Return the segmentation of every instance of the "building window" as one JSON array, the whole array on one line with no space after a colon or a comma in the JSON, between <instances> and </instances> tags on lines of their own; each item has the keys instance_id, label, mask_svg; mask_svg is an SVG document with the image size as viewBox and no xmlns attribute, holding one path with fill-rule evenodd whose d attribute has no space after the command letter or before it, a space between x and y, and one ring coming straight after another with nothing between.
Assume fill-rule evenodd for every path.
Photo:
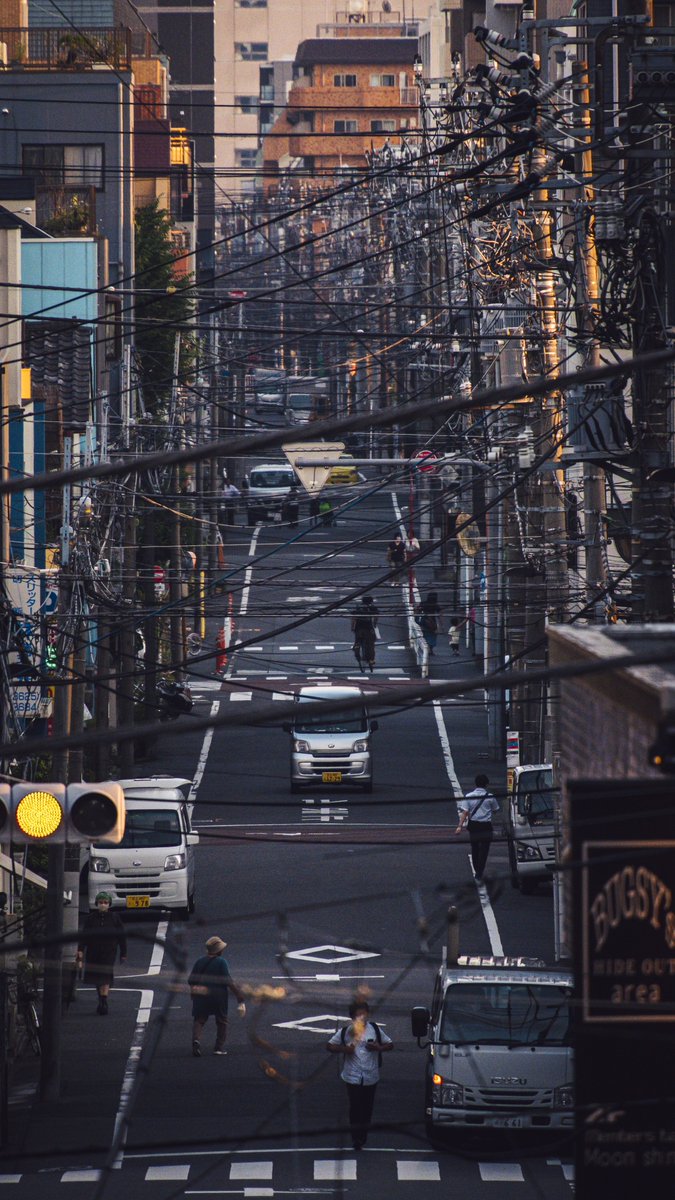
<instances>
[{"instance_id":1,"label":"building window","mask_svg":"<svg viewBox=\"0 0 675 1200\"><path fill-rule=\"evenodd\" d=\"M255 114L258 109L258 96L235 96L235 103L238 107L241 113L250 114Z\"/></svg>"},{"instance_id":2,"label":"building window","mask_svg":"<svg viewBox=\"0 0 675 1200\"><path fill-rule=\"evenodd\" d=\"M357 78L355 74L334 74L333 86L338 87L346 87L355 88L357 85Z\"/></svg>"},{"instance_id":3,"label":"building window","mask_svg":"<svg viewBox=\"0 0 675 1200\"><path fill-rule=\"evenodd\" d=\"M103 169L103 145L70 145L46 144L44 145L24 145L22 149L22 161L24 174L33 176L39 185L51 187L93 187L100 191L104 188Z\"/></svg>"},{"instance_id":4,"label":"building window","mask_svg":"<svg viewBox=\"0 0 675 1200\"><path fill-rule=\"evenodd\" d=\"M395 131L397 127L395 119L375 119L370 122L371 132L376 133L390 132Z\"/></svg>"},{"instance_id":5,"label":"building window","mask_svg":"<svg viewBox=\"0 0 675 1200\"><path fill-rule=\"evenodd\" d=\"M254 148L238 148L235 152L235 160L237 168L243 170L255 170L257 165L257 157L258 151Z\"/></svg>"},{"instance_id":6,"label":"building window","mask_svg":"<svg viewBox=\"0 0 675 1200\"><path fill-rule=\"evenodd\" d=\"M372 87L392 87L396 86L396 78L394 74L380 74L370 76L370 83Z\"/></svg>"},{"instance_id":7,"label":"building window","mask_svg":"<svg viewBox=\"0 0 675 1200\"><path fill-rule=\"evenodd\" d=\"M240 61L266 61L268 57L268 43L235 43L235 58Z\"/></svg>"},{"instance_id":8,"label":"building window","mask_svg":"<svg viewBox=\"0 0 675 1200\"><path fill-rule=\"evenodd\" d=\"M267 8L267 0L235 0L235 7L242 8Z\"/></svg>"},{"instance_id":9,"label":"building window","mask_svg":"<svg viewBox=\"0 0 675 1200\"><path fill-rule=\"evenodd\" d=\"M355 120L334 120L334 132L342 134L345 133L354 133L358 132L358 122Z\"/></svg>"}]
</instances>

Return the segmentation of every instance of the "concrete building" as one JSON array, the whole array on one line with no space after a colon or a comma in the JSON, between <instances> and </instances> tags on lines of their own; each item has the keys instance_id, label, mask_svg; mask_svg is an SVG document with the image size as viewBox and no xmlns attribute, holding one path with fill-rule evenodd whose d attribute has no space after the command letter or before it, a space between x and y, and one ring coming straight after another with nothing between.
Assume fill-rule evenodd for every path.
<instances>
[{"instance_id":1,"label":"concrete building","mask_svg":"<svg viewBox=\"0 0 675 1200\"><path fill-rule=\"evenodd\" d=\"M294 78L285 113L278 119L263 145L263 172L265 189L273 189L284 172L299 172L298 177L310 186L313 179L320 186L332 181L336 173L366 168L368 153L381 148L387 140L396 144L399 132L416 128L419 96L414 77L413 62L417 49L417 39L400 36L341 36L310 39L299 45L294 64Z\"/></svg>"}]
</instances>

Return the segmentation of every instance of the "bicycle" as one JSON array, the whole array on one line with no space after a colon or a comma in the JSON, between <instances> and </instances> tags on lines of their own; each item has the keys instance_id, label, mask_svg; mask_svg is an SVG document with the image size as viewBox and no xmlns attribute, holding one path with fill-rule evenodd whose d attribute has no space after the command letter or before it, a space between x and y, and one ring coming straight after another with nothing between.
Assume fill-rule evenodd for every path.
<instances>
[{"instance_id":1,"label":"bicycle","mask_svg":"<svg viewBox=\"0 0 675 1200\"><path fill-rule=\"evenodd\" d=\"M19 959L17 966L16 991L16 1012L22 1023L16 1025L15 1053L17 1057L23 1052L24 1047L28 1045L36 1056L41 1055L41 1026L36 1003L38 996L38 969L29 959Z\"/></svg>"}]
</instances>

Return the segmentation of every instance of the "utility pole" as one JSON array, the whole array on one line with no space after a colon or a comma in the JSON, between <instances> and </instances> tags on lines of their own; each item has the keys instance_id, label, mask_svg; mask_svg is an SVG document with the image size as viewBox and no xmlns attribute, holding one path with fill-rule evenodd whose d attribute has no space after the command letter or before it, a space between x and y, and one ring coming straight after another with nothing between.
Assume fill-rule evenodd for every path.
<instances>
[{"instance_id":1,"label":"utility pole","mask_svg":"<svg viewBox=\"0 0 675 1200\"><path fill-rule=\"evenodd\" d=\"M125 513L124 533L122 593L126 603L120 630L120 677L118 687L118 725L128 728L134 724L134 678L136 663L136 634L135 623L137 562L136 557L136 475L130 477L131 498ZM119 765L123 778L133 776L135 758L133 738L126 738L119 743Z\"/></svg>"}]
</instances>

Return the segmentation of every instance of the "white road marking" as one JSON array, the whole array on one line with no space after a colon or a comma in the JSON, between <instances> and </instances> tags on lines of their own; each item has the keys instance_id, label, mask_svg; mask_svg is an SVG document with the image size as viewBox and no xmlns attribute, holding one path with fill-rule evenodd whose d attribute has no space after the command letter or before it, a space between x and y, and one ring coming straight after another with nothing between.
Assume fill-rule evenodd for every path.
<instances>
[{"instance_id":1,"label":"white road marking","mask_svg":"<svg viewBox=\"0 0 675 1200\"><path fill-rule=\"evenodd\" d=\"M0 1175L0 1185L5 1184L10 1184L19 1183L22 1177L19 1173L19 1175Z\"/></svg>"},{"instance_id":2,"label":"white road marking","mask_svg":"<svg viewBox=\"0 0 675 1200\"><path fill-rule=\"evenodd\" d=\"M337 945L325 944L287 953L284 957L305 962L318 962L324 965L335 963L343 963L377 957L381 956L379 952L371 952L355 950ZM335 952L329 954L324 952Z\"/></svg>"},{"instance_id":3,"label":"white road marking","mask_svg":"<svg viewBox=\"0 0 675 1200\"><path fill-rule=\"evenodd\" d=\"M479 1161L478 1165L481 1178L483 1182L524 1182L524 1178L522 1169L520 1165L516 1163L480 1163Z\"/></svg>"},{"instance_id":4,"label":"white road marking","mask_svg":"<svg viewBox=\"0 0 675 1200\"><path fill-rule=\"evenodd\" d=\"M335 1160L314 1160L314 1181L356 1181L356 1159L339 1159Z\"/></svg>"},{"instance_id":5,"label":"white road marking","mask_svg":"<svg viewBox=\"0 0 675 1200\"><path fill-rule=\"evenodd\" d=\"M129 1052L123 1075L119 1102L114 1124L112 1143L114 1146L121 1130L120 1147L113 1166L119 1170L123 1165L124 1149L128 1130L126 1120L132 1092L135 1084L147 1026L150 1019L154 994L151 990L141 990L135 1028L131 1040ZM119 988L115 991L127 990Z\"/></svg>"},{"instance_id":6,"label":"white road marking","mask_svg":"<svg viewBox=\"0 0 675 1200\"><path fill-rule=\"evenodd\" d=\"M335 644L316 644L314 648L317 650L335 650Z\"/></svg>"},{"instance_id":7,"label":"white road marking","mask_svg":"<svg viewBox=\"0 0 675 1200\"><path fill-rule=\"evenodd\" d=\"M412 1161L398 1160L396 1165L397 1167L397 1177L399 1181L440 1181L440 1170L438 1162L432 1161Z\"/></svg>"},{"instance_id":8,"label":"white road marking","mask_svg":"<svg viewBox=\"0 0 675 1200\"><path fill-rule=\"evenodd\" d=\"M298 651L300 646L295 645L283 645L278 647L279 651Z\"/></svg>"},{"instance_id":9,"label":"white road marking","mask_svg":"<svg viewBox=\"0 0 675 1200\"><path fill-rule=\"evenodd\" d=\"M230 701L248 701L252 700L253 692L249 691L233 691L230 695Z\"/></svg>"},{"instance_id":10,"label":"white road marking","mask_svg":"<svg viewBox=\"0 0 675 1200\"><path fill-rule=\"evenodd\" d=\"M156 941L154 945L150 963L147 974L149 975L159 975L162 966L165 948L163 942ZM157 927L156 936L158 938L166 939L168 933L169 921L160 921Z\"/></svg>"},{"instance_id":11,"label":"white road marking","mask_svg":"<svg viewBox=\"0 0 675 1200\"><path fill-rule=\"evenodd\" d=\"M145 1176L145 1181L157 1181L161 1180L184 1181L188 1179L190 1170L190 1164L167 1164L169 1165L151 1166L147 1168Z\"/></svg>"},{"instance_id":12,"label":"white road marking","mask_svg":"<svg viewBox=\"0 0 675 1200\"><path fill-rule=\"evenodd\" d=\"M272 701L287 701L290 697L291 693L289 692L273 692L272 697Z\"/></svg>"},{"instance_id":13,"label":"white road marking","mask_svg":"<svg viewBox=\"0 0 675 1200\"><path fill-rule=\"evenodd\" d=\"M188 796L188 805L195 805L197 791L201 783L203 777L210 748L214 733L214 727L208 729L205 733L199 758L194 778ZM219 710L219 701L213 701L209 715L214 718Z\"/></svg>"},{"instance_id":14,"label":"white road marking","mask_svg":"<svg viewBox=\"0 0 675 1200\"><path fill-rule=\"evenodd\" d=\"M244 579L244 585L241 595L239 615L242 616L247 612L249 600L251 582L253 570L253 563L246 568ZM248 554L248 558L254 558L256 551L257 541L262 527L257 525L252 536Z\"/></svg>"},{"instance_id":15,"label":"white road marking","mask_svg":"<svg viewBox=\"0 0 675 1200\"><path fill-rule=\"evenodd\" d=\"M64 1172L61 1176L60 1182L64 1183L79 1182L99 1182L102 1172L98 1169L85 1169L79 1170L75 1169Z\"/></svg>"},{"instance_id":16,"label":"white road marking","mask_svg":"<svg viewBox=\"0 0 675 1200\"><path fill-rule=\"evenodd\" d=\"M256 1179L272 1180L274 1161L254 1161L252 1162L244 1162L232 1163L230 1167L230 1180Z\"/></svg>"}]
</instances>

